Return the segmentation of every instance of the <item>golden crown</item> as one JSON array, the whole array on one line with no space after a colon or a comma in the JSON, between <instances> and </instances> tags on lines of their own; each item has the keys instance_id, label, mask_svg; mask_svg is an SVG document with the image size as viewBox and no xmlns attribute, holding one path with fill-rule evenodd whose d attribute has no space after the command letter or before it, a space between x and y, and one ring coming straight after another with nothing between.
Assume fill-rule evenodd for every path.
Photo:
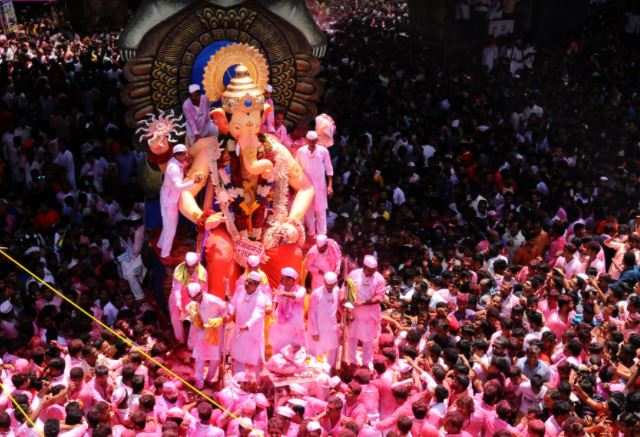
<instances>
[{"instance_id":1,"label":"golden crown","mask_svg":"<svg viewBox=\"0 0 640 437\"><path fill-rule=\"evenodd\" d=\"M248 111L258 109L262 110L264 106L264 94L269 78L269 72L266 59L257 48L243 43L236 43L222 48L215 54L210 59L205 70L203 85L208 98L212 101L222 100L224 110L229 113L240 109ZM232 66L236 66L234 77L225 89L224 83L224 75Z\"/></svg>"},{"instance_id":2,"label":"golden crown","mask_svg":"<svg viewBox=\"0 0 640 437\"><path fill-rule=\"evenodd\" d=\"M255 83L249 73L248 69L243 64L236 67L235 75L225 90L222 95L222 101L223 109L228 113L233 113L239 110L246 111L263 110L265 101L263 91Z\"/></svg>"}]
</instances>

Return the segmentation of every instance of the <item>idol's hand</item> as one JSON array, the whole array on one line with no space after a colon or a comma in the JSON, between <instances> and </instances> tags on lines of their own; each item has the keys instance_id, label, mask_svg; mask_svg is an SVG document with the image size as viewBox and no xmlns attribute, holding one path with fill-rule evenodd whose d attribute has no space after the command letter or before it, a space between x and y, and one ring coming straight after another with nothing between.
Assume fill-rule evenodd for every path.
<instances>
[{"instance_id":1,"label":"idol's hand","mask_svg":"<svg viewBox=\"0 0 640 437\"><path fill-rule=\"evenodd\" d=\"M220 224L224 223L224 215L221 213L217 213L208 217L205 223L205 229L207 230L211 230L217 228Z\"/></svg>"}]
</instances>

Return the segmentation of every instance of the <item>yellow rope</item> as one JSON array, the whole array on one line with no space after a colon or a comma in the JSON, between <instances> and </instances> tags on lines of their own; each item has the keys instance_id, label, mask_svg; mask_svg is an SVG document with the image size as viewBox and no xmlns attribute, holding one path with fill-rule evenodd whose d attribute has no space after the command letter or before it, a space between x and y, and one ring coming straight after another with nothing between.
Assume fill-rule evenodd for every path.
<instances>
[{"instance_id":1,"label":"yellow rope","mask_svg":"<svg viewBox=\"0 0 640 437\"><path fill-rule=\"evenodd\" d=\"M83 314L99 325L108 332L126 344L132 349L179 381L186 387L207 401L219 408L230 417L237 420L241 419L205 393L198 389L187 381L160 362L151 356L143 349L136 344L130 339L117 332L70 299L66 295L55 288L31 271L28 268L12 257L0 247L0 253L6 258L25 272L38 282L43 285ZM262 433L262 431L254 428L251 430ZM223 379L223 374L218 377Z\"/></svg>"},{"instance_id":2,"label":"yellow rope","mask_svg":"<svg viewBox=\"0 0 640 437\"><path fill-rule=\"evenodd\" d=\"M9 398L16 409L16 410L20 412L27 422L31 428L35 429L35 423L22 407L9 392L4 385L0 382L0 388L7 396Z\"/></svg>"}]
</instances>

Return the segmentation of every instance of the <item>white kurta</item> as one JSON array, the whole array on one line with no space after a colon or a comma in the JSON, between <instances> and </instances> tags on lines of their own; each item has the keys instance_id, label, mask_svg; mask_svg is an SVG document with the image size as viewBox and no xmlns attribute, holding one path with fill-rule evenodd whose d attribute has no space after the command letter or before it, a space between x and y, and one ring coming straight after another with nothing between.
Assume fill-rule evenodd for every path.
<instances>
[{"instance_id":1,"label":"white kurta","mask_svg":"<svg viewBox=\"0 0 640 437\"><path fill-rule=\"evenodd\" d=\"M222 343L222 329L217 327L219 343L216 345L207 341L206 336L207 329L201 328L197 328L192 324L189 334L189 343L193 349L193 355L195 359L208 360L216 361L220 359L220 346ZM201 301L198 305L199 312L202 322L206 325L211 319L223 317L226 313L226 303L222 300L214 295L208 293L204 293Z\"/></svg>"},{"instance_id":2,"label":"white kurta","mask_svg":"<svg viewBox=\"0 0 640 437\"><path fill-rule=\"evenodd\" d=\"M317 145L313 153L309 152L309 147L306 145L297 150L296 159L302 167L304 172L309 179L315 190L314 203L314 207L315 211L326 210L328 205L327 198L327 189L326 176L333 176L333 169L328 149L322 146Z\"/></svg>"},{"instance_id":3,"label":"white kurta","mask_svg":"<svg viewBox=\"0 0 640 437\"><path fill-rule=\"evenodd\" d=\"M231 344L231 355L234 360L254 366L260 364L264 358L264 321L266 302L265 294L260 291L261 286L252 294L248 294L245 290L244 284L240 284L236 289L231 302L230 312L235 315L235 325L233 331L233 338ZM248 330L240 330L243 326L248 326Z\"/></svg>"},{"instance_id":4,"label":"white kurta","mask_svg":"<svg viewBox=\"0 0 640 437\"><path fill-rule=\"evenodd\" d=\"M339 345L339 324L337 319L337 315L339 296L339 290L336 285L329 293L324 285L313 291L309 308L308 317L308 341L310 352L316 355L320 355L338 347ZM312 336L320 336L318 341L313 340Z\"/></svg>"}]
</instances>

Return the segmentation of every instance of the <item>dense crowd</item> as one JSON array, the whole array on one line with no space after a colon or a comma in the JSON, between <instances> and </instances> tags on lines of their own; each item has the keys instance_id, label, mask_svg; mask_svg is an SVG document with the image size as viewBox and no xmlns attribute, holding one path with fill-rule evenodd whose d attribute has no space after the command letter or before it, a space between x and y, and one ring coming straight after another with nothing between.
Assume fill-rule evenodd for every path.
<instances>
[{"instance_id":1,"label":"dense crowd","mask_svg":"<svg viewBox=\"0 0 640 437\"><path fill-rule=\"evenodd\" d=\"M208 403L157 364L162 364L190 382L196 381L189 349L177 346L170 331L162 288L163 267L144 241L142 196L135 179L143 153L132 149L118 96L122 69L114 34L78 36L65 25L47 18L36 19L20 33L0 36L0 124L2 151L0 170L0 240L25 265L118 332L136 341L156 362L150 362L45 287L7 262L0 263L0 382L0 435L129 436L287 435L488 436L633 436L640 425L640 392L637 381L640 356L640 167L638 50L628 49L612 28L586 28L583 34L521 59L514 74L512 50L496 50L488 66L486 52L476 52L473 62L442 61L420 38L392 30L406 22L406 3L389 1L382 14L368 1L333 23L323 74L327 84L321 109L337 121L336 145L330 149L335 173L329 208L329 234L346 256L341 268L362 265L364 256L374 254L386 283L381 330L370 366L342 365L318 384L277 387L269 377L238 372L224 386L203 389L218 405ZM123 271L138 256L149 273L140 285Z\"/></svg>"}]
</instances>

